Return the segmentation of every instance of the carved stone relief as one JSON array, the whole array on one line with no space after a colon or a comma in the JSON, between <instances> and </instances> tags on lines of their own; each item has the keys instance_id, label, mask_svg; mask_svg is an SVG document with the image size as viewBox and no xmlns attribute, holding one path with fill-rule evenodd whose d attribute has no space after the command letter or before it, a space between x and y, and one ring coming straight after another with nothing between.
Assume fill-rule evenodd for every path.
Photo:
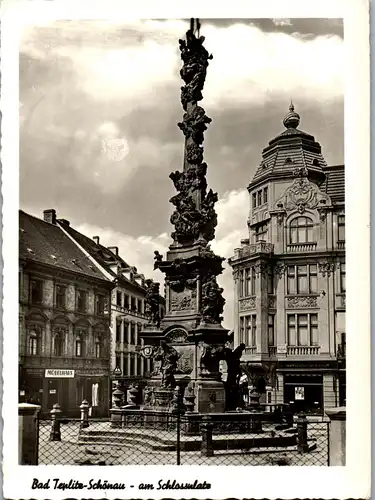
<instances>
[{"instance_id":1,"label":"carved stone relief","mask_svg":"<svg viewBox=\"0 0 375 500\"><path fill-rule=\"evenodd\" d=\"M320 262L322 263L318 263L320 275L321 274L324 278L327 274L327 277L330 277L331 273L334 272L335 267L335 263L331 262Z\"/></svg>"},{"instance_id":2,"label":"carved stone relief","mask_svg":"<svg viewBox=\"0 0 375 500\"><path fill-rule=\"evenodd\" d=\"M276 308L276 298L271 296L269 296L268 299L268 308Z\"/></svg>"},{"instance_id":3,"label":"carved stone relief","mask_svg":"<svg viewBox=\"0 0 375 500\"><path fill-rule=\"evenodd\" d=\"M168 341L172 342L181 343L186 342L186 340L188 335L186 331L184 329L180 328L176 328L167 333L167 337Z\"/></svg>"},{"instance_id":4,"label":"carved stone relief","mask_svg":"<svg viewBox=\"0 0 375 500\"><path fill-rule=\"evenodd\" d=\"M282 204L286 211L291 211L296 210L303 215L306 209L315 209L321 205L330 205L331 201L328 195L319 189L317 185L309 181L306 175L306 172L301 172L293 182L292 185L287 188L282 196L275 202L275 208Z\"/></svg>"},{"instance_id":5,"label":"carved stone relief","mask_svg":"<svg viewBox=\"0 0 375 500\"><path fill-rule=\"evenodd\" d=\"M178 311L193 310L196 308L196 290L189 291L191 290L186 289L182 292L178 293L170 289L170 311L174 312Z\"/></svg>"},{"instance_id":6,"label":"carved stone relief","mask_svg":"<svg viewBox=\"0 0 375 500\"><path fill-rule=\"evenodd\" d=\"M287 308L310 308L317 307L317 297L315 296L296 296L294 297L287 297Z\"/></svg>"},{"instance_id":7,"label":"carved stone relief","mask_svg":"<svg viewBox=\"0 0 375 500\"><path fill-rule=\"evenodd\" d=\"M192 347L188 347L182 348L183 347L179 348L178 349L180 356L178 360L177 365L176 373L189 374L193 371L194 363L194 352Z\"/></svg>"},{"instance_id":8,"label":"carved stone relief","mask_svg":"<svg viewBox=\"0 0 375 500\"><path fill-rule=\"evenodd\" d=\"M255 309L256 307L256 297L248 297L250 298L242 299L239 303L239 310L240 312L248 310Z\"/></svg>"}]
</instances>

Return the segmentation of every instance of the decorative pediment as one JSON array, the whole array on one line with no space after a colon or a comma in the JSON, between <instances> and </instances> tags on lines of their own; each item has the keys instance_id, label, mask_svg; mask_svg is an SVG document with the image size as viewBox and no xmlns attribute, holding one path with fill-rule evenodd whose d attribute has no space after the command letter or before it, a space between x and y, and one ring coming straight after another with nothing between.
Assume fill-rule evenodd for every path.
<instances>
[{"instance_id":1,"label":"decorative pediment","mask_svg":"<svg viewBox=\"0 0 375 500\"><path fill-rule=\"evenodd\" d=\"M180 343L185 343L188 336L188 333L182 328L175 328L168 332L166 336L169 342Z\"/></svg>"},{"instance_id":2,"label":"decorative pediment","mask_svg":"<svg viewBox=\"0 0 375 500\"><path fill-rule=\"evenodd\" d=\"M287 188L282 196L275 203L275 207L281 207L288 212L296 210L302 214L308 209L316 209L330 206L331 202L330 198L327 194L320 190L316 184L312 182L304 175L298 177L293 181L292 185Z\"/></svg>"}]
</instances>

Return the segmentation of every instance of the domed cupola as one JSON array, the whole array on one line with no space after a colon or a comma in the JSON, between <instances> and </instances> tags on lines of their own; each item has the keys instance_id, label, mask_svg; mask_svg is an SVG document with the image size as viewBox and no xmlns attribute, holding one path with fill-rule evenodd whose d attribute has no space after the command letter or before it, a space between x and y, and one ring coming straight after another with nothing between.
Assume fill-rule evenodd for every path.
<instances>
[{"instance_id":1,"label":"domed cupola","mask_svg":"<svg viewBox=\"0 0 375 500\"><path fill-rule=\"evenodd\" d=\"M295 112L293 103L291 101L291 103L289 107L289 113L287 113L283 120L283 123L286 129L297 129L298 126L300 122L300 116L299 114Z\"/></svg>"},{"instance_id":2,"label":"domed cupola","mask_svg":"<svg viewBox=\"0 0 375 500\"><path fill-rule=\"evenodd\" d=\"M324 181L325 177L323 170L327 165L325 160L322 154L320 145L313 136L298 129L301 119L300 115L296 111L293 103L291 102L289 109L283 120L283 124L286 129L268 143L270 144L262 150L262 160L249 186L249 190L255 185L265 180L283 177L294 177L297 172L305 171L309 179L319 185Z\"/></svg>"}]
</instances>

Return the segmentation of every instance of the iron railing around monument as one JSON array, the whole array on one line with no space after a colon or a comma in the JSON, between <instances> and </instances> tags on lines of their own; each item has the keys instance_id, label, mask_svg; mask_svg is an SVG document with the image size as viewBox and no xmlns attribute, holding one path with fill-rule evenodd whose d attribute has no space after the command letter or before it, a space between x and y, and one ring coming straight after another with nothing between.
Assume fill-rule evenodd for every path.
<instances>
[{"instance_id":1,"label":"iron railing around monument","mask_svg":"<svg viewBox=\"0 0 375 500\"><path fill-rule=\"evenodd\" d=\"M39 419L38 440L39 464L64 465L282 465L329 465L329 422L308 419L303 414L290 420L279 414L251 411L204 415L193 412L166 412L125 409L121 413L121 418L114 421L92 418L84 414L82 419L73 419L59 418L59 413L52 414L50 419Z\"/></svg>"}]
</instances>

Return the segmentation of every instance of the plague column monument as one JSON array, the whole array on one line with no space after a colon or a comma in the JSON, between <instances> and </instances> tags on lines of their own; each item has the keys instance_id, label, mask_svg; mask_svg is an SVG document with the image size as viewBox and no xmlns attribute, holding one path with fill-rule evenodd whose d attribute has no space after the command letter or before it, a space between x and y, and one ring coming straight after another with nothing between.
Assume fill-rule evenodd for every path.
<instances>
[{"instance_id":1,"label":"plague column monument","mask_svg":"<svg viewBox=\"0 0 375 500\"><path fill-rule=\"evenodd\" d=\"M170 220L174 227L171 244L165 258L155 251L155 268L165 273L166 315L160 320L157 303L158 283L149 283L150 291L147 302L152 320L141 333L145 345L144 354L154 358L156 370L149 384L145 407L159 408L168 406L173 396L173 391L177 384L189 399L195 399L194 410L203 413L225 411L225 391L219 370L219 361L225 357L228 350L225 346L229 332L221 326L223 308L225 301L222 295L223 289L218 286L217 278L222 272L222 258L216 255L210 248L209 242L214 239L217 216L214 208L218 197L207 185L206 177L207 165L203 160L203 151L204 132L211 121L199 103L203 98L202 93L209 61L212 57L203 46L204 37L199 35L199 22L193 20L184 40L179 41L183 64L180 74L184 84L181 88L181 101L184 112L182 122L177 124L185 136L183 170L169 174L178 193L169 200L175 208Z\"/></svg>"}]
</instances>

